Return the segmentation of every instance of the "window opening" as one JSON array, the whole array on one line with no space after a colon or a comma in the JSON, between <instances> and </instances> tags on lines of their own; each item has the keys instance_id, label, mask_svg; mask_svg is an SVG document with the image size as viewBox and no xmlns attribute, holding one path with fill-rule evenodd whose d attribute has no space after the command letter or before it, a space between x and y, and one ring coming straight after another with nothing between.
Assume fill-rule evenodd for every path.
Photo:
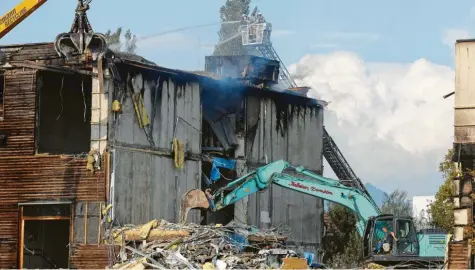
<instances>
[{"instance_id":1,"label":"window opening","mask_svg":"<svg viewBox=\"0 0 475 270\"><path fill-rule=\"evenodd\" d=\"M76 154L87 153L90 149L91 127L91 103L92 79L75 75L66 75L49 72L42 72L39 79L38 86L39 90L38 111L38 153L63 154Z\"/></svg>"},{"instance_id":2,"label":"window opening","mask_svg":"<svg viewBox=\"0 0 475 270\"><path fill-rule=\"evenodd\" d=\"M48 204L46 205L33 205L21 206L21 229L19 245L20 249L20 268L35 269L50 269L69 268L70 222L71 208L71 204Z\"/></svg>"}]
</instances>

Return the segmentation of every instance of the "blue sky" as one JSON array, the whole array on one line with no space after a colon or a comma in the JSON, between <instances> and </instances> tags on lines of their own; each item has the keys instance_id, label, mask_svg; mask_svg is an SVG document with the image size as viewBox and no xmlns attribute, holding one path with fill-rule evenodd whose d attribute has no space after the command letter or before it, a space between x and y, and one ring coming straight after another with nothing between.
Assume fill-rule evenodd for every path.
<instances>
[{"instance_id":1,"label":"blue sky","mask_svg":"<svg viewBox=\"0 0 475 270\"><path fill-rule=\"evenodd\" d=\"M275 32L273 43L285 64L296 63L304 54L315 53L323 53L335 50L335 44L340 49L355 51L367 61L412 61L420 57L425 57L436 63L452 65L453 60L446 47L441 42L441 31L446 28L461 28L474 23L469 17L473 2L466 0L458 0L456 6L453 1L431 0L411 1L407 0L389 1L365 0L361 1L347 0L322 1L316 0L294 0L291 4L283 5L289 1L259 0L253 2L259 6L267 20L272 22ZM206 24L220 21L218 11L224 1L218 0L195 1L189 0L164 1L160 0L93 0L89 16L95 31L103 31L120 26L130 29L138 35L149 35L176 28ZM158 45L139 50L142 54L162 65L187 69L196 69L204 66L203 56L210 52L210 45L216 43L219 26L176 32L176 36L162 36L163 42ZM50 41L59 33L68 30L72 21L76 0L50 0L14 30L1 40L2 44ZM1 0L0 11L5 12L18 3L20 0ZM183 39L183 34L189 45L174 46Z\"/></svg>"},{"instance_id":2,"label":"blue sky","mask_svg":"<svg viewBox=\"0 0 475 270\"><path fill-rule=\"evenodd\" d=\"M258 6L267 20L273 24L272 42L286 66L292 66L293 74L310 70L314 73L302 75L299 83L314 87L316 97L331 101L325 120L325 124L360 177L387 191L398 187L407 189L411 195L429 195L435 193L442 180L437 170L437 164L451 144L453 101L439 98L444 94L453 91L453 43L456 38L468 37L475 22L475 2L466 0L448 1L436 0L398 1L355 0L297 0L291 1L257 0L252 3ZM204 69L204 57L212 53L212 47L218 40L219 9L225 0L176 0L172 1L152 0L93 0L88 16L95 31L102 32L122 26L133 31L138 37L153 37L139 40L138 53L159 65L188 70ZM74 15L76 0L50 0L0 41L5 44L53 41L57 34L69 31ZM210 24L217 23L213 26L159 35L154 34L179 28ZM0 11L6 12L21 0L0 0Z\"/></svg>"}]
</instances>

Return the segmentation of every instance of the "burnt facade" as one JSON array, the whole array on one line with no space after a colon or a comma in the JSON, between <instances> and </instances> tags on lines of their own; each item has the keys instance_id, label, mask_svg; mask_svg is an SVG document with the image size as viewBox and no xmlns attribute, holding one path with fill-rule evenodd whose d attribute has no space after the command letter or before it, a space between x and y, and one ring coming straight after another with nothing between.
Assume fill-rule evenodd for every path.
<instances>
[{"instance_id":1,"label":"burnt facade","mask_svg":"<svg viewBox=\"0 0 475 270\"><path fill-rule=\"evenodd\" d=\"M87 265L74 258L86 257L87 252L95 253L98 249L106 251L105 247L99 247L98 233L100 229L100 208L105 200L105 171L101 169L92 172L86 168L88 155L91 145L91 128L90 130L92 85L93 78L85 71L75 71L81 61L66 63L58 57L52 44L28 44L1 47L1 67L0 104L0 132L2 136L2 142L0 146L0 180L3 184L0 193L0 268L77 267L85 266L102 267L107 265L107 260ZM57 240L58 245L52 244L51 238ZM52 68L60 65L64 68Z\"/></svg>"},{"instance_id":2,"label":"burnt facade","mask_svg":"<svg viewBox=\"0 0 475 270\"><path fill-rule=\"evenodd\" d=\"M235 175L241 175L271 162L283 159L296 166L304 166L318 174L322 174L323 162L322 148L323 144L323 111L318 102L307 98L301 93L291 90L271 90L276 88L278 71L274 69L278 62L259 57L235 56L207 56L206 71L218 73L222 76L232 76L243 84L260 86L248 87L247 91L231 90L232 94L222 94L229 101L235 101L234 110L230 110L218 121L204 115L204 126L211 126L212 133L204 129L203 144L203 154L220 152L221 157L227 157L236 161ZM308 251L316 251L323 235L323 200L274 185L265 191L254 194L236 203L230 211L234 212L234 221L253 225L263 228L288 228L291 240ZM223 221L221 213L216 213L211 220ZM226 183L226 175L219 180L225 183L212 185L220 186ZM241 101L235 92L244 92ZM221 133L217 127L220 121L223 128ZM252 69L254 76L245 76ZM223 93L230 91L222 90Z\"/></svg>"},{"instance_id":3,"label":"burnt facade","mask_svg":"<svg viewBox=\"0 0 475 270\"><path fill-rule=\"evenodd\" d=\"M240 175L276 160L284 159L295 165L302 165L318 173L322 172L322 152L323 110L316 102L290 91L278 92L262 86L268 83L273 84L278 72L271 64L263 74L254 69L251 78L223 78L215 74L186 72L159 67L139 57L110 52L93 64L88 54L67 60L58 57L51 43L2 46L0 108L0 178L2 182L0 205L0 268L58 268L102 268L114 262L114 248L105 243L105 214L113 218L113 225L128 224L142 224L160 218L173 222L179 219L180 200L189 189L219 188ZM188 221L202 224L238 222L262 227L290 227L292 241L318 248L323 232L323 200L275 187L265 190L213 214L194 211L188 215ZM49 237L60 239L64 245L49 244ZM265 65L255 59L242 65L247 68L254 63ZM226 166L217 166L215 161L225 161Z\"/></svg>"}]
</instances>

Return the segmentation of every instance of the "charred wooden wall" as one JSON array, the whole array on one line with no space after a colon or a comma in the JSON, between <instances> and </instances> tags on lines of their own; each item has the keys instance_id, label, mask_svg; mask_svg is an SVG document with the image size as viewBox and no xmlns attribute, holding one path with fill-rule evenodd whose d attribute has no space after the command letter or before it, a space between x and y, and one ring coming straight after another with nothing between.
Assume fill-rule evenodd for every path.
<instances>
[{"instance_id":1,"label":"charred wooden wall","mask_svg":"<svg viewBox=\"0 0 475 270\"><path fill-rule=\"evenodd\" d=\"M4 77L4 120L0 122L0 131L6 133L7 139L7 143L5 148L0 148L0 157L6 157L14 155L34 155L35 151L35 127L36 95L36 71L9 70L5 72Z\"/></svg>"},{"instance_id":2,"label":"charred wooden wall","mask_svg":"<svg viewBox=\"0 0 475 270\"><path fill-rule=\"evenodd\" d=\"M246 137L246 162L248 166L248 170L252 170L267 163L283 159L296 166L303 166L319 174L322 174L323 158L322 154L323 140L323 112L322 108L300 106L296 104L281 103L277 100L263 97L249 96L247 100L247 127L248 133ZM248 215L252 224L264 228L270 227L281 228L286 225L290 228L292 239L296 242L304 243L315 248L320 244L323 234L323 200L274 185L266 191L249 196L247 207Z\"/></svg>"},{"instance_id":3,"label":"charred wooden wall","mask_svg":"<svg viewBox=\"0 0 475 270\"><path fill-rule=\"evenodd\" d=\"M5 71L4 98L4 113L3 118L0 122L0 132L5 132L7 136L6 147L0 149L0 268L18 268L19 240L19 203L38 201L66 200L74 202L101 202L105 200L105 175L103 171L92 173L86 169L87 158L83 157L51 155L35 155L35 137L36 117L37 103L36 70L25 67ZM56 54L53 44L43 44L20 45L0 47L1 54L0 61L3 65L6 61L15 66L29 60L36 60L48 64L65 64ZM108 264L108 259L97 245L82 245L78 247L72 242L72 255L70 259L71 265L90 268L103 268ZM100 254L92 261L87 254Z\"/></svg>"},{"instance_id":4,"label":"charred wooden wall","mask_svg":"<svg viewBox=\"0 0 475 270\"><path fill-rule=\"evenodd\" d=\"M19 65L28 61L32 61L45 64L51 65L62 66L66 65L79 67L84 66L83 61L87 56L77 57L71 60L66 61L65 59L60 57L56 52L53 43L34 43L32 44L23 44L0 46L0 62L2 65L8 62L12 65Z\"/></svg>"},{"instance_id":5,"label":"charred wooden wall","mask_svg":"<svg viewBox=\"0 0 475 270\"><path fill-rule=\"evenodd\" d=\"M137 81L143 81L143 88L132 89L129 83L127 91L142 92L144 106L151 124L142 129L139 125L133 103L129 95L124 101L118 124L109 123L110 148L115 152L111 155L115 178L111 180L113 191L114 219L123 224L143 224L153 219L162 218L172 222L178 221L180 201L186 191L201 187L201 162L200 158L201 142L200 138L201 126L201 109L200 86L197 82L183 80L167 73L156 71L134 70L129 66L121 69L125 74L124 79L128 77ZM176 138L185 144L186 152L186 160L183 169L176 168L174 162L174 153L172 149L173 138ZM189 216L189 221L198 222L199 218L199 211L193 211ZM109 89L111 101L116 90ZM110 116L111 122L114 116Z\"/></svg>"},{"instance_id":6,"label":"charred wooden wall","mask_svg":"<svg viewBox=\"0 0 475 270\"><path fill-rule=\"evenodd\" d=\"M77 159L73 157L55 156L12 156L0 158L0 181L2 185L0 193L0 268L11 268L17 265L19 230L19 210L18 203L33 201L54 200L89 201L95 202L102 200L105 196L104 172L96 172L93 176L86 168L86 158Z\"/></svg>"}]
</instances>

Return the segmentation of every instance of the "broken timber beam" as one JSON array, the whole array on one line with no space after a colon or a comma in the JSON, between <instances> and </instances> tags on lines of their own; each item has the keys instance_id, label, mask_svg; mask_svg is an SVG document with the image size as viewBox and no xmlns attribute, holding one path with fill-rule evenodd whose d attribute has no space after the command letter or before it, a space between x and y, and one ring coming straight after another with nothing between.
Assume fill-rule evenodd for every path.
<instances>
[{"instance_id":1,"label":"broken timber beam","mask_svg":"<svg viewBox=\"0 0 475 270\"><path fill-rule=\"evenodd\" d=\"M187 231L177 230L172 230L168 231L160 229L151 229L148 235L145 239L141 236L141 229L139 228L137 229L133 229L125 231L125 240L128 241L140 241L145 240L149 241L160 240L165 240L167 241L185 237L189 236L191 234Z\"/></svg>"}]
</instances>

